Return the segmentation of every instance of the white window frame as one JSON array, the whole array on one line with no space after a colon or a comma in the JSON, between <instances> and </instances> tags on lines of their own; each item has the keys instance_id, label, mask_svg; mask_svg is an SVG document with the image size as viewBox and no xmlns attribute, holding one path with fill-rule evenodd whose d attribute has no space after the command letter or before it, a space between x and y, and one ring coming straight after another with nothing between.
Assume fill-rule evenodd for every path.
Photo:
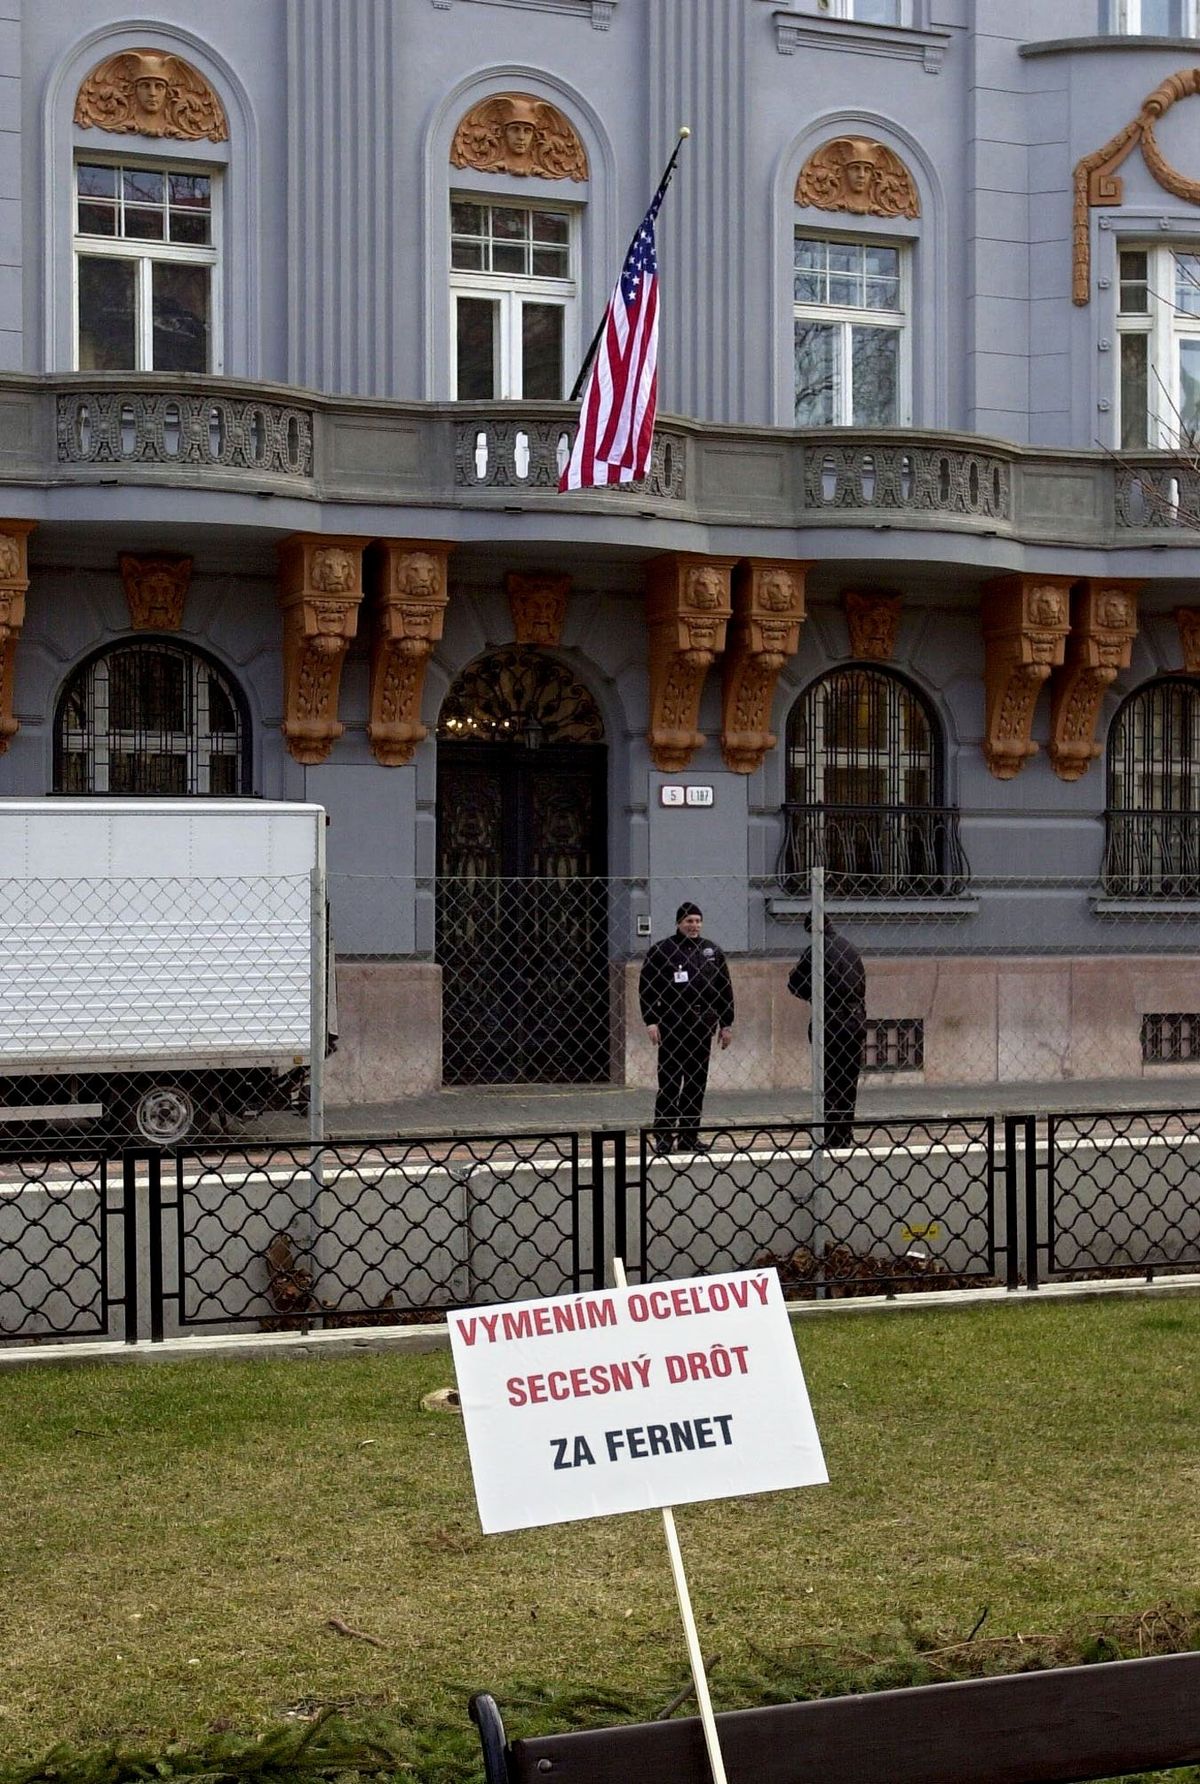
<instances>
[{"instance_id":1,"label":"white window frame","mask_svg":"<svg viewBox=\"0 0 1200 1784\"><path fill-rule=\"evenodd\" d=\"M858 10L858 0L818 0L818 10L828 16L854 21L857 17L862 22L878 25L881 21L873 20L862 20ZM909 27L913 25L913 0L892 0L897 15L895 19L882 22L890 26Z\"/></svg>"},{"instance_id":2,"label":"white window frame","mask_svg":"<svg viewBox=\"0 0 1200 1784\"><path fill-rule=\"evenodd\" d=\"M523 338L521 310L526 302L555 306L563 310L563 398L569 393L569 382L579 361L579 249L581 214L579 207L455 189L450 196L451 205L456 202L529 211L548 211L566 217L568 225L568 277L554 278L514 273L495 273L450 267L450 385L454 400L458 400L457 307L461 297L485 300L499 306L494 400L535 400L523 398Z\"/></svg>"},{"instance_id":3,"label":"white window frame","mask_svg":"<svg viewBox=\"0 0 1200 1784\"><path fill-rule=\"evenodd\" d=\"M853 394L851 368L851 331L854 326L887 328L900 335L897 389L897 416L894 422L867 425L911 427L912 405L914 320L912 306L912 275L913 243L902 238L797 227L793 231L791 280L794 294L794 243L798 239L889 247L897 251L899 270L899 309L892 311L797 301L793 296L791 312L791 373L793 426L795 398L795 323L802 320L839 326L840 387L845 401L845 416L814 425L853 426Z\"/></svg>"},{"instance_id":4,"label":"white window frame","mask_svg":"<svg viewBox=\"0 0 1200 1784\"><path fill-rule=\"evenodd\" d=\"M1124 437L1120 342L1132 334L1148 338L1146 450L1175 448L1181 443L1180 407L1181 389L1179 344L1186 340L1200 343L1200 313L1181 312L1175 306L1175 256L1182 253L1196 258L1200 277L1200 242L1145 242L1129 239L1117 243L1117 316L1118 352L1116 356L1116 443L1120 445ZM1145 253L1147 260L1148 309L1144 312L1121 312L1121 255L1126 252Z\"/></svg>"},{"instance_id":5,"label":"white window frame","mask_svg":"<svg viewBox=\"0 0 1200 1784\"><path fill-rule=\"evenodd\" d=\"M220 374L224 367L220 321L223 311L221 240L222 236L223 184L220 168L132 155L123 156L77 152L72 163L72 367L80 368L80 293L79 264L82 258L120 258L137 262L135 342L136 363L130 370L148 372L155 370L152 362L153 342L152 266L157 262L208 266L210 270L209 309L209 374ZM80 164L138 168L164 173L205 174L210 180L210 244L200 246L123 237L82 234L78 228L78 189L77 168Z\"/></svg>"},{"instance_id":6,"label":"white window frame","mask_svg":"<svg viewBox=\"0 0 1200 1784\"><path fill-rule=\"evenodd\" d=\"M1143 35L1143 0L1112 0L1112 29L1115 34L1130 35ZM1200 28L1200 0L1171 0L1174 13L1167 35L1191 37L1195 36Z\"/></svg>"}]
</instances>

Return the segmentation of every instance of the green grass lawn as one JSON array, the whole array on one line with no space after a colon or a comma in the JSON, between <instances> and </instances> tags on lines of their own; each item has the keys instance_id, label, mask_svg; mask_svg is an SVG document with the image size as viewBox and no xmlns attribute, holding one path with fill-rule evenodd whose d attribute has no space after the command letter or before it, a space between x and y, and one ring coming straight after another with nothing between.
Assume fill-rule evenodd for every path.
<instances>
[{"instance_id":1,"label":"green grass lawn","mask_svg":"<svg viewBox=\"0 0 1200 1784\"><path fill-rule=\"evenodd\" d=\"M478 1533L462 1427L456 1415L421 1411L421 1395L453 1380L449 1355L346 1355L319 1362L210 1362L1 1372L0 1771L63 1740L77 1746L121 1739L153 1747L213 1730L258 1732L293 1708L335 1703L406 1726L406 1757L429 1776L473 1757L465 1700L472 1689L493 1690L514 1729L655 1711L684 1683L687 1663L656 1513L487 1538ZM915 1646L930 1648L925 1671L1008 1670L1029 1654L1070 1658L1105 1631L1124 1652L1194 1639L1200 1623L1200 1298L1007 1306L806 1320L797 1334L832 1481L828 1487L680 1509L677 1521L718 1707L909 1675ZM330 1617L377 1638L379 1647L333 1631Z\"/></svg>"}]
</instances>

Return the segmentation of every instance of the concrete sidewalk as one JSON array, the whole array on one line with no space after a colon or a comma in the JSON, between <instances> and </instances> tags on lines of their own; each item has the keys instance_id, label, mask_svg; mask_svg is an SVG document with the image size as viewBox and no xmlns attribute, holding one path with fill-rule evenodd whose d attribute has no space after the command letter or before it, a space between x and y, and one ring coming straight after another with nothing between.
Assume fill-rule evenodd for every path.
<instances>
[{"instance_id":1,"label":"concrete sidewalk","mask_svg":"<svg viewBox=\"0 0 1200 1784\"><path fill-rule=\"evenodd\" d=\"M400 1134L407 1136L635 1129L649 1124L652 1116L653 1090L605 1085L457 1087L403 1101L327 1109L327 1132L330 1139ZM1104 1112L1200 1108L1200 1079L1155 1077L1117 1080L988 1084L962 1087L864 1083L858 1102L858 1120L953 1118L1058 1112ZM768 1089L760 1091L714 1091L705 1099L704 1126L805 1122L812 1116L808 1091Z\"/></svg>"}]
</instances>

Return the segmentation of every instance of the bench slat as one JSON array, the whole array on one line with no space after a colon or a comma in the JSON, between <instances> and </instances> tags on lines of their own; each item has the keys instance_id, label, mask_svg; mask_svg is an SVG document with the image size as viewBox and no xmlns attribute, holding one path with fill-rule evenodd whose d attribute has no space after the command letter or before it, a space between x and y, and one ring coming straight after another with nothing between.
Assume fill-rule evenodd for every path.
<instances>
[{"instance_id":1,"label":"bench slat","mask_svg":"<svg viewBox=\"0 0 1200 1784\"><path fill-rule=\"evenodd\" d=\"M952 1683L726 1713L716 1718L730 1784L943 1784L1077 1784L1129 1772L1200 1763L1200 1652ZM700 1721L690 1718L517 1740L508 1751L510 1784L689 1784L708 1784L710 1776Z\"/></svg>"}]
</instances>

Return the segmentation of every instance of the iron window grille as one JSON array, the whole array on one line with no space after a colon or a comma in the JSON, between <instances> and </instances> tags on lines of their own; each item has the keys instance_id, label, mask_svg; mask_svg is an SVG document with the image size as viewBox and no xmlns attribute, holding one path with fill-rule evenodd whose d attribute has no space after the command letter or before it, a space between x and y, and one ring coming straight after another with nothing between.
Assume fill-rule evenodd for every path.
<instances>
[{"instance_id":1,"label":"iron window grille","mask_svg":"<svg viewBox=\"0 0 1200 1784\"><path fill-rule=\"evenodd\" d=\"M1200 1013L1144 1013L1141 1022L1141 1052L1143 1063L1180 1063L1200 1060Z\"/></svg>"},{"instance_id":2,"label":"iron window grille","mask_svg":"<svg viewBox=\"0 0 1200 1784\"><path fill-rule=\"evenodd\" d=\"M942 804L942 746L937 719L918 692L891 671L858 665L831 671L810 686L793 705L787 727L787 797L784 807L784 836L777 872L785 890L804 894L812 867L825 867L830 896L890 896L953 895L965 889L970 875L959 837L957 810Z\"/></svg>"},{"instance_id":3,"label":"iron window grille","mask_svg":"<svg viewBox=\"0 0 1200 1784\"><path fill-rule=\"evenodd\" d=\"M1200 898L1200 683L1176 677L1158 679L1133 692L1120 708L1110 730L1107 754L1106 840L1102 879L1108 895L1149 898Z\"/></svg>"},{"instance_id":4,"label":"iron window grille","mask_svg":"<svg viewBox=\"0 0 1200 1784\"><path fill-rule=\"evenodd\" d=\"M922 1071L924 1067L924 1021L920 1018L867 1018L862 1065L863 1073Z\"/></svg>"},{"instance_id":5,"label":"iron window grille","mask_svg":"<svg viewBox=\"0 0 1200 1784\"><path fill-rule=\"evenodd\" d=\"M232 683L201 653L157 640L140 640L109 647L73 671L60 700L55 725L55 792L76 794L231 797L250 792L249 731L241 701Z\"/></svg>"}]
</instances>

